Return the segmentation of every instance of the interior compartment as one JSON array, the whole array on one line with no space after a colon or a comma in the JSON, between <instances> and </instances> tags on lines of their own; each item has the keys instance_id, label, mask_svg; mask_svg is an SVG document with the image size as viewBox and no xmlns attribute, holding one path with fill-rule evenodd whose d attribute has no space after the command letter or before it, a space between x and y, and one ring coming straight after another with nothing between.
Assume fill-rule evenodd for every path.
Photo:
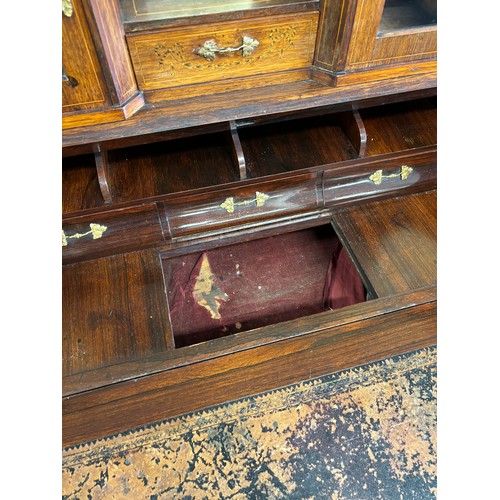
<instances>
[{"instance_id":1,"label":"interior compartment","mask_svg":"<svg viewBox=\"0 0 500 500\"><path fill-rule=\"evenodd\" d=\"M111 150L108 153L108 183L111 189L114 203L124 202L166 194L227 183L239 180L239 171L231 152L231 142L228 133L214 133L203 135ZM95 162L93 155L63 158L63 213L106 205L100 191Z\"/></svg>"},{"instance_id":2,"label":"interior compartment","mask_svg":"<svg viewBox=\"0 0 500 500\"><path fill-rule=\"evenodd\" d=\"M366 108L359 110L365 129L367 138L365 155L370 156L406 150L437 144L437 114L436 97L385 105L381 107Z\"/></svg>"},{"instance_id":3,"label":"interior compartment","mask_svg":"<svg viewBox=\"0 0 500 500\"><path fill-rule=\"evenodd\" d=\"M64 213L99 207L104 205L104 200L99 185L94 155L90 154L85 154L62 159L62 209Z\"/></svg>"},{"instance_id":4,"label":"interior compartment","mask_svg":"<svg viewBox=\"0 0 500 500\"><path fill-rule=\"evenodd\" d=\"M252 329L362 302L366 296L365 289L359 274L330 224L185 255L172 257L164 256L163 261L172 331L176 348L182 347Z\"/></svg>"},{"instance_id":5,"label":"interior compartment","mask_svg":"<svg viewBox=\"0 0 500 500\"><path fill-rule=\"evenodd\" d=\"M416 28L427 26L435 25L437 21L437 4L436 0L386 0L379 28L378 35L382 35L386 33L398 30Z\"/></svg>"},{"instance_id":6,"label":"interior compartment","mask_svg":"<svg viewBox=\"0 0 500 500\"><path fill-rule=\"evenodd\" d=\"M262 176L292 171L355 158L359 155L344 132L336 115L326 115L312 118L305 118L239 129L239 134L243 151L245 158L248 177L254 178Z\"/></svg>"},{"instance_id":7,"label":"interior compartment","mask_svg":"<svg viewBox=\"0 0 500 500\"><path fill-rule=\"evenodd\" d=\"M436 98L428 98L359 110L360 124L354 125L365 129L353 130L354 121L345 119L348 113L333 113L304 118L297 118L237 128L232 134L237 136L234 143L229 130L191 137L180 138L111 150L107 152L106 180L111 192L113 203L125 202L239 181L241 163L248 179L296 171L356 158L406 150L436 144L437 128ZM100 190L95 158L92 154L63 158L63 212L67 213L106 205ZM356 134L358 140L366 134L367 140L361 149L354 146Z\"/></svg>"}]
</instances>

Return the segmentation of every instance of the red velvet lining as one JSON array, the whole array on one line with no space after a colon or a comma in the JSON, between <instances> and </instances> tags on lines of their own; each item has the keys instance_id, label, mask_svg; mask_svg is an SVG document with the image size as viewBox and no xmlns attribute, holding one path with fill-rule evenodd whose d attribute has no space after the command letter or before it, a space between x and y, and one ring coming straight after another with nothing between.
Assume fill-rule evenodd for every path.
<instances>
[{"instance_id":1,"label":"red velvet lining","mask_svg":"<svg viewBox=\"0 0 500 500\"><path fill-rule=\"evenodd\" d=\"M202 253L167 259L169 276L168 295L172 325L176 347L180 347L227 335L356 303L365 300L365 291L356 269L330 226L324 226L219 248ZM209 286L205 281L197 284L203 264L203 279L209 266L211 273ZM200 286L212 288L209 294L200 293Z\"/></svg>"}]
</instances>

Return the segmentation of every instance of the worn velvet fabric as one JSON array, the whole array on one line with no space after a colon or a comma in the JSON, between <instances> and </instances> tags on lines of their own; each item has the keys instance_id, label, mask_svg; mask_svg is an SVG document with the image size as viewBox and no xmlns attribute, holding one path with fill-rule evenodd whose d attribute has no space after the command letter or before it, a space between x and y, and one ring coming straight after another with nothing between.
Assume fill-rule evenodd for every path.
<instances>
[{"instance_id":1,"label":"worn velvet fabric","mask_svg":"<svg viewBox=\"0 0 500 500\"><path fill-rule=\"evenodd\" d=\"M275 236L166 260L169 278L168 293L171 321L177 347L304 316L364 301L365 294L362 282L354 266L331 227L324 226Z\"/></svg>"},{"instance_id":2,"label":"worn velvet fabric","mask_svg":"<svg viewBox=\"0 0 500 500\"><path fill-rule=\"evenodd\" d=\"M89 499L159 500L176 499L273 499L424 500L436 498L436 351L434 347L417 351L192 413L160 423L63 450L62 486L64 500Z\"/></svg>"}]
</instances>

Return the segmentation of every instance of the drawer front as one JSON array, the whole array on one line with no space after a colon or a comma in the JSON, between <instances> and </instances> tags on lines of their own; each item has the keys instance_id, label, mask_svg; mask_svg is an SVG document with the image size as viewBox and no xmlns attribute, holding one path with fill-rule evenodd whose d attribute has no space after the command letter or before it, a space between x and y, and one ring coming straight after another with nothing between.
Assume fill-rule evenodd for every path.
<instances>
[{"instance_id":1,"label":"drawer front","mask_svg":"<svg viewBox=\"0 0 500 500\"><path fill-rule=\"evenodd\" d=\"M378 198L434 189L436 188L436 153L432 152L411 156L398 155L398 157L385 160L379 160L352 166L329 169L324 172L323 183L323 189L324 203L326 207L345 205L373 198Z\"/></svg>"},{"instance_id":2,"label":"drawer front","mask_svg":"<svg viewBox=\"0 0 500 500\"><path fill-rule=\"evenodd\" d=\"M184 238L189 239L215 232L226 231L239 228L249 223L298 215L317 210L319 196L318 192L319 188L316 174L312 173L297 176L285 180L249 185L231 189L227 189L169 201L165 203L169 227L173 238Z\"/></svg>"},{"instance_id":3,"label":"drawer front","mask_svg":"<svg viewBox=\"0 0 500 500\"><path fill-rule=\"evenodd\" d=\"M164 239L157 209L155 204L146 205L119 210L115 210L74 218L63 222L62 241L62 257L65 264L93 258L122 253L142 248L146 248L163 243Z\"/></svg>"},{"instance_id":4,"label":"drawer front","mask_svg":"<svg viewBox=\"0 0 500 500\"><path fill-rule=\"evenodd\" d=\"M139 85L142 90L152 90L221 80L231 78L245 77L310 67L312 61L319 13L315 12L277 16L272 19L262 18L185 28L167 29L155 33L134 35L129 35L128 42L132 61Z\"/></svg>"}]
</instances>

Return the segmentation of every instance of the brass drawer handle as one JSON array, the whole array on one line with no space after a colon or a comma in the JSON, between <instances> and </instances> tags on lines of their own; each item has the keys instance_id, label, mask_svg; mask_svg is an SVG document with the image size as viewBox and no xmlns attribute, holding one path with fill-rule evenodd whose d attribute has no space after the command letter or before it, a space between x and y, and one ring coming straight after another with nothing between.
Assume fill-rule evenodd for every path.
<instances>
[{"instance_id":1,"label":"brass drawer handle","mask_svg":"<svg viewBox=\"0 0 500 500\"><path fill-rule=\"evenodd\" d=\"M229 213L233 213L235 209L235 206L240 205L249 205L255 202L256 206L259 207L264 205L266 201L270 196L266 194L257 191L255 194L255 198L251 200L247 200L239 202L235 202L233 197L229 197L219 206Z\"/></svg>"},{"instance_id":2,"label":"brass drawer handle","mask_svg":"<svg viewBox=\"0 0 500 500\"><path fill-rule=\"evenodd\" d=\"M412 168L406 165L402 165L401 171L396 173L387 175L383 175L383 170L378 170L373 173L369 178L374 184L379 185L381 184L383 178L394 178L399 177L403 180L406 180L413 170Z\"/></svg>"},{"instance_id":3,"label":"brass drawer handle","mask_svg":"<svg viewBox=\"0 0 500 500\"><path fill-rule=\"evenodd\" d=\"M77 233L73 235L68 236L63 229L62 232L62 246L67 246L68 242L67 240L75 238L78 239L87 235L92 234L93 240L101 238L103 233L107 230L107 226L101 225L94 223L90 223L90 230L85 233Z\"/></svg>"},{"instance_id":4,"label":"brass drawer handle","mask_svg":"<svg viewBox=\"0 0 500 500\"><path fill-rule=\"evenodd\" d=\"M222 54L231 53L242 50L242 57L249 57L259 45L259 41L248 36L243 36L242 43L239 47L233 47L221 48L217 46L217 42L214 40L209 40L199 47L194 50L193 52L209 61L213 61L217 54Z\"/></svg>"}]
</instances>

